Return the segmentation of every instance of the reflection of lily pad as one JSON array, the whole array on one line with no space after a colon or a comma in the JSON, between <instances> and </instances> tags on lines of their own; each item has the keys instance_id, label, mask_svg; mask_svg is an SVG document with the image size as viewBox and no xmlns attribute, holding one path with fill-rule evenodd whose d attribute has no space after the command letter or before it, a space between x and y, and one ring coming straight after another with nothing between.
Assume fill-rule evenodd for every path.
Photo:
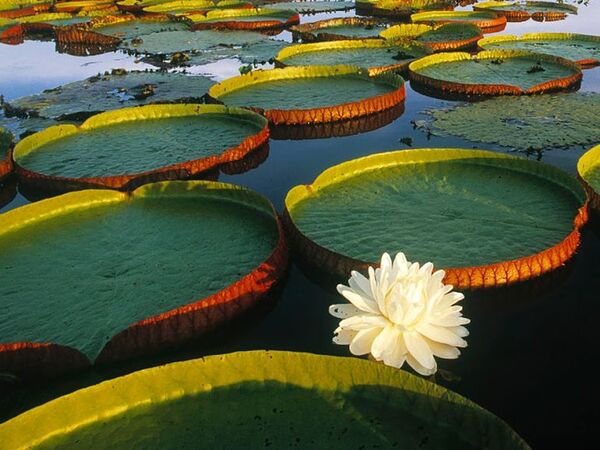
<instances>
[{"instance_id":1,"label":"reflection of lily pad","mask_svg":"<svg viewBox=\"0 0 600 450\"><path fill-rule=\"evenodd\" d=\"M521 51L484 51L475 56L462 52L431 55L414 62L409 65L411 82L445 94L486 95L514 95L538 93L556 90L565 90L578 85L582 77L581 71L576 64L563 58Z\"/></svg>"},{"instance_id":2,"label":"reflection of lily pad","mask_svg":"<svg viewBox=\"0 0 600 450\"><path fill-rule=\"evenodd\" d=\"M200 31L179 31L155 33L144 36L142 42L134 43L129 41L127 48L136 52L149 55L160 55L164 57L158 60L159 65L165 63L165 58L170 61L166 66L189 65L200 65L228 58L238 58L244 63L265 62L273 59L279 50L288 45L286 42L270 39L263 34L255 32L239 30L204 30ZM186 55L173 62L172 56L177 53ZM156 58L151 58L144 60L152 64L157 64Z\"/></svg>"},{"instance_id":3,"label":"reflection of lily pad","mask_svg":"<svg viewBox=\"0 0 600 450\"><path fill-rule=\"evenodd\" d=\"M200 439L204 448L262 448L266 443L276 449L293 447L338 449L361 448L391 448L395 442L398 448L416 449L424 442L432 448L471 450L480 448L525 450L530 447L500 419L468 400L444 388L403 371L355 358L344 358L310 354L260 350L208 357L144 370L76 392L30 411L0 426L0 437L13 448L30 446L33 442L44 448L70 448L77 445L112 449L124 446L133 449L156 447L172 449L197 447Z\"/></svg>"},{"instance_id":4,"label":"reflection of lily pad","mask_svg":"<svg viewBox=\"0 0 600 450\"><path fill-rule=\"evenodd\" d=\"M189 100L193 97L199 99L205 94L213 82L207 78L200 76L188 76L177 73L153 72L129 72L113 71L112 74L99 75L44 91L43 93L17 99L4 106L6 113L23 117L30 116L63 120L71 118L84 119L95 113L130 106L135 106L160 102L173 102L185 99Z\"/></svg>"},{"instance_id":5,"label":"reflection of lily pad","mask_svg":"<svg viewBox=\"0 0 600 450\"><path fill-rule=\"evenodd\" d=\"M485 33L500 31L505 28L507 21L505 17L496 14L492 12L474 11L433 11L414 14L410 17L413 23L422 23L432 25L453 22L467 22L478 26Z\"/></svg>"},{"instance_id":6,"label":"reflection of lily pad","mask_svg":"<svg viewBox=\"0 0 600 450\"><path fill-rule=\"evenodd\" d=\"M520 21L529 19L531 17L536 17L546 19L562 19L568 14L577 14L578 9L576 6L563 3L554 2L532 1L519 2L503 1L488 1L478 3L472 8L476 11L490 11L504 16L510 21Z\"/></svg>"},{"instance_id":7,"label":"reflection of lily pad","mask_svg":"<svg viewBox=\"0 0 600 450\"><path fill-rule=\"evenodd\" d=\"M403 24L395 25L381 32L380 36L388 40L401 39L410 38L429 46L435 51L453 51L467 49L476 45L479 40L483 37L481 29L473 24L461 22L457 23L447 23L435 28L422 24Z\"/></svg>"},{"instance_id":8,"label":"reflection of lily pad","mask_svg":"<svg viewBox=\"0 0 600 450\"><path fill-rule=\"evenodd\" d=\"M212 29L233 29L256 30L272 30L281 29L299 23L299 15L295 11L263 8L253 8L249 9L243 8L241 9L231 9L215 10L209 11L205 14L190 14L185 16L192 21L192 29L197 30Z\"/></svg>"},{"instance_id":9,"label":"reflection of lily pad","mask_svg":"<svg viewBox=\"0 0 600 450\"><path fill-rule=\"evenodd\" d=\"M144 181L187 178L199 175L222 164L241 159L253 150L264 144L268 138L267 120L247 110L213 105L185 105L152 105L106 112L92 117L79 126L63 125L52 127L21 140L15 147L14 158L20 177L32 183L65 190L75 188L104 186L124 189Z\"/></svg>"},{"instance_id":10,"label":"reflection of lily pad","mask_svg":"<svg viewBox=\"0 0 600 450\"><path fill-rule=\"evenodd\" d=\"M522 50L553 55L575 61L582 67L594 66L600 64L600 36L595 36L570 33L529 33L519 37L511 35L498 36L483 39L479 41L479 46L487 50Z\"/></svg>"},{"instance_id":11,"label":"reflection of lily pad","mask_svg":"<svg viewBox=\"0 0 600 450\"><path fill-rule=\"evenodd\" d=\"M563 94L521 97L505 97L457 106L451 109L441 109L429 111L432 117L431 130L434 134L447 134L457 136L471 141L497 144L520 151L565 148L600 143L600 127L591 124L591 118L600 117L600 94L590 93Z\"/></svg>"},{"instance_id":12,"label":"reflection of lily pad","mask_svg":"<svg viewBox=\"0 0 600 450\"><path fill-rule=\"evenodd\" d=\"M12 170L12 163L9 152L13 140L11 134L7 131L4 128L0 127L0 181L6 177Z\"/></svg>"},{"instance_id":13,"label":"reflection of lily pad","mask_svg":"<svg viewBox=\"0 0 600 450\"><path fill-rule=\"evenodd\" d=\"M373 38L377 37L382 30L388 26L383 22L377 19L361 18L351 17L349 18L341 18L329 19L311 23L296 25L290 29L295 40L301 39L305 42L356 39Z\"/></svg>"},{"instance_id":14,"label":"reflection of lily pad","mask_svg":"<svg viewBox=\"0 0 600 450\"><path fill-rule=\"evenodd\" d=\"M268 4L268 8L279 9L293 10L304 14L311 13L346 10L353 9L355 5L354 1L350 0L306 0L304 1L280 1Z\"/></svg>"},{"instance_id":15,"label":"reflection of lily pad","mask_svg":"<svg viewBox=\"0 0 600 450\"><path fill-rule=\"evenodd\" d=\"M529 279L559 267L573 255L579 243L579 229L585 222L585 195L576 180L552 166L493 152L452 149L422 149L399 151L374 155L341 164L325 171L309 186L296 186L288 194L285 200L289 225L299 250L309 261L344 275L352 268L362 269L378 260L383 252L395 253L402 250L413 261L432 261L440 267L447 267L446 282L460 288L490 287Z\"/></svg>"},{"instance_id":16,"label":"reflection of lily pad","mask_svg":"<svg viewBox=\"0 0 600 450\"><path fill-rule=\"evenodd\" d=\"M391 42L379 39L369 39L367 40L342 40L290 46L282 50L277 56L276 60L281 64L288 66L328 65L345 64L365 67L369 68L369 73L374 74L389 71L405 70L410 62L432 52L428 48L413 41Z\"/></svg>"},{"instance_id":17,"label":"reflection of lily pad","mask_svg":"<svg viewBox=\"0 0 600 450\"><path fill-rule=\"evenodd\" d=\"M10 373L20 365L34 372L37 366L66 365L69 361L52 360L52 348L37 348L38 355L12 350L6 343L48 343L65 346L83 354L87 359L106 362L144 353L192 339L247 309L272 287L286 269L286 253L273 208L265 198L247 189L228 184L196 181L148 184L130 193L103 190L75 192L25 206L0 216L0 264L3 268L1 288L5 317L11 317L0 325L0 371Z\"/></svg>"},{"instance_id":18,"label":"reflection of lily pad","mask_svg":"<svg viewBox=\"0 0 600 450\"><path fill-rule=\"evenodd\" d=\"M600 214L600 144L586 152L579 160L577 166L578 173L583 182L586 189L590 195L591 199L591 206L593 207L596 214Z\"/></svg>"},{"instance_id":19,"label":"reflection of lily pad","mask_svg":"<svg viewBox=\"0 0 600 450\"><path fill-rule=\"evenodd\" d=\"M389 73L369 77L367 70L352 66L312 66L310 67L290 67L265 71L260 70L244 75L228 79L211 87L209 91L210 96L230 106L244 106L259 109L274 124L305 124L337 121L365 116L391 108L402 102L405 96L404 86L402 77Z\"/></svg>"}]
</instances>

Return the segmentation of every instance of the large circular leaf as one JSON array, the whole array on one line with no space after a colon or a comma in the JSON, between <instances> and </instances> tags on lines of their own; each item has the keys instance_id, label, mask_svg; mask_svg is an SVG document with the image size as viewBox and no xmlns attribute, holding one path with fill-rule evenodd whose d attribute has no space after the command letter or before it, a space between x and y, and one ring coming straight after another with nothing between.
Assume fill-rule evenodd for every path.
<instances>
[{"instance_id":1,"label":"large circular leaf","mask_svg":"<svg viewBox=\"0 0 600 450\"><path fill-rule=\"evenodd\" d=\"M403 24L395 25L381 32L379 35L387 40L408 39L413 39L423 44L428 46L435 51L451 51L462 50L474 47L483 36L480 28L473 24L462 22L443 24L434 28L423 24Z\"/></svg>"},{"instance_id":2,"label":"large circular leaf","mask_svg":"<svg viewBox=\"0 0 600 450\"><path fill-rule=\"evenodd\" d=\"M476 95L485 96L534 94L560 90L566 90L578 86L583 75L577 64L563 58L517 50L509 51L484 51L474 56L468 53L461 52L430 55L414 62L409 65L411 83L443 94Z\"/></svg>"},{"instance_id":3,"label":"large circular leaf","mask_svg":"<svg viewBox=\"0 0 600 450\"><path fill-rule=\"evenodd\" d=\"M279 9L293 10L301 14L348 10L355 8L355 2L351 0L302 0L298 1L277 1L272 3L268 3L268 8Z\"/></svg>"},{"instance_id":4,"label":"large circular leaf","mask_svg":"<svg viewBox=\"0 0 600 450\"><path fill-rule=\"evenodd\" d=\"M265 351L261 350L208 357L144 370L79 391L36 408L0 426L0 438L12 448L73 448L77 446L113 449L138 449L152 447L175 449L191 447L222 448L297 447L311 449L385 448L504 449L529 449L528 445L499 418L459 395L405 372L363 360L298 353Z\"/></svg>"},{"instance_id":5,"label":"large circular leaf","mask_svg":"<svg viewBox=\"0 0 600 450\"><path fill-rule=\"evenodd\" d=\"M12 135L4 129L5 128L0 127L0 181L4 179L12 170L12 161L10 151L12 144Z\"/></svg>"},{"instance_id":6,"label":"large circular leaf","mask_svg":"<svg viewBox=\"0 0 600 450\"><path fill-rule=\"evenodd\" d=\"M251 7L251 4L240 0L224 0L219 2L210 0L175 0L144 7L143 11L147 13L157 14L155 13L186 16L185 15L189 13L208 11L214 9L219 9L247 7Z\"/></svg>"},{"instance_id":7,"label":"large circular leaf","mask_svg":"<svg viewBox=\"0 0 600 450\"><path fill-rule=\"evenodd\" d=\"M143 182L199 176L220 165L241 159L254 150L266 143L269 135L267 121L262 117L245 109L231 108L215 105L178 104L174 105L150 105L107 112L91 117L78 127L73 125L57 125L23 139L14 148L14 158L19 176L31 184L63 190L91 187L109 187L119 189L129 189Z\"/></svg>"},{"instance_id":8,"label":"large circular leaf","mask_svg":"<svg viewBox=\"0 0 600 450\"><path fill-rule=\"evenodd\" d=\"M301 39L304 42L358 39L373 38L378 36L380 32L388 25L377 19L350 17L348 18L336 18L298 25L291 27L290 30L295 40Z\"/></svg>"},{"instance_id":9,"label":"large circular leaf","mask_svg":"<svg viewBox=\"0 0 600 450\"><path fill-rule=\"evenodd\" d=\"M536 162L493 152L453 149L421 149L378 154L343 163L326 170L309 186L297 186L288 193L285 201L287 223L297 248L303 257L317 266L347 276L352 269L365 269L367 265L375 265L382 253L404 252L411 261L432 262L440 268L447 268L445 281L459 288L492 287L530 279L560 267L573 255L579 244L579 229L587 220L585 194L575 179L555 168Z\"/></svg>"},{"instance_id":10,"label":"large circular leaf","mask_svg":"<svg viewBox=\"0 0 600 450\"><path fill-rule=\"evenodd\" d=\"M103 363L151 352L193 339L247 309L269 291L286 270L287 252L276 214L268 200L253 191L229 184L195 181L148 184L130 193L102 190L74 192L12 210L0 216L0 264L3 268L0 286L5 320L0 325L0 371L27 377L37 377L36 369L51 373L69 369L90 360Z\"/></svg>"},{"instance_id":11,"label":"large circular leaf","mask_svg":"<svg viewBox=\"0 0 600 450\"><path fill-rule=\"evenodd\" d=\"M176 21L168 16L155 14L141 17L137 17L129 14L122 14L124 15L110 16L95 19L90 23L89 28L95 32L124 40L143 40L145 36L154 33L170 31L176 31L189 30L189 24L183 21Z\"/></svg>"},{"instance_id":12,"label":"large circular leaf","mask_svg":"<svg viewBox=\"0 0 600 450\"><path fill-rule=\"evenodd\" d=\"M271 123L278 125L282 124L286 125L332 122L365 116L391 108L402 102L405 96L404 83L402 78L391 73L369 76L368 71L354 66L314 66L310 67L290 67L265 71L260 70L226 80L213 86L209 91L210 96L230 106L245 106L261 110Z\"/></svg>"},{"instance_id":13,"label":"large circular leaf","mask_svg":"<svg viewBox=\"0 0 600 450\"><path fill-rule=\"evenodd\" d=\"M506 17L508 21L517 22L526 20L531 17L538 20L557 20L564 19L569 14L577 14L578 7L564 3L553 2L535 1L513 2L515 1L487 1L474 4L473 9L477 11L490 11Z\"/></svg>"},{"instance_id":14,"label":"large circular leaf","mask_svg":"<svg viewBox=\"0 0 600 450\"><path fill-rule=\"evenodd\" d=\"M192 29L196 30L213 29L234 29L276 31L299 23L299 15L296 11L262 8L254 8L250 9L245 8L241 9L233 9L213 10L203 14L190 14L186 17L193 22Z\"/></svg>"},{"instance_id":15,"label":"large circular leaf","mask_svg":"<svg viewBox=\"0 0 600 450\"><path fill-rule=\"evenodd\" d=\"M392 42L379 39L367 39L365 40L343 40L296 45L285 48L277 54L276 61L280 64L286 66L300 66L345 64L359 66L368 68L371 75L388 71L396 71L405 70L410 62L431 53L430 49L413 41L400 41Z\"/></svg>"},{"instance_id":16,"label":"large circular leaf","mask_svg":"<svg viewBox=\"0 0 600 450\"><path fill-rule=\"evenodd\" d=\"M487 50L521 50L552 55L575 61L582 67L594 66L600 64L600 36L585 35L572 33L528 33L519 37L512 35L506 35L486 38L479 41L479 46Z\"/></svg>"},{"instance_id":17,"label":"large circular leaf","mask_svg":"<svg viewBox=\"0 0 600 450\"><path fill-rule=\"evenodd\" d=\"M500 31L504 29L507 21L506 17L490 12L456 11L433 11L414 14L410 17L413 23L420 23L432 25L453 22L467 22L478 26L485 33L490 33Z\"/></svg>"},{"instance_id":18,"label":"large circular leaf","mask_svg":"<svg viewBox=\"0 0 600 450\"><path fill-rule=\"evenodd\" d=\"M591 205L594 209L596 214L600 214L600 144L585 153L579 160L577 166L578 174L591 198Z\"/></svg>"},{"instance_id":19,"label":"large circular leaf","mask_svg":"<svg viewBox=\"0 0 600 450\"><path fill-rule=\"evenodd\" d=\"M362 15L388 18L398 20L409 19L412 14L420 11L437 10L453 10L453 5L451 1L441 0L358 0L356 3L357 12Z\"/></svg>"}]
</instances>

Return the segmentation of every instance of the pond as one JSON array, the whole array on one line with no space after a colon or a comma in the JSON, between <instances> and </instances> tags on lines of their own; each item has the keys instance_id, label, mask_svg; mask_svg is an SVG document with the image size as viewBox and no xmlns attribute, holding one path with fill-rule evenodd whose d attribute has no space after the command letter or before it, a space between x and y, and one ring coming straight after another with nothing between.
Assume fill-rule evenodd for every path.
<instances>
[{"instance_id":1,"label":"pond","mask_svg":"<svg viewBox=\"0 0 600 450\"><path fill-rule=\"evenodd\" d=\"M436 382L472 400L505 420L534 448L578 448L596 432L593 361L599 356L600 327L596 324L600 311L600 233L590 225L583 229L581 246L574 260L544 283L522 289L504 289L469 293L463 303L465 316L470 318L468 345L458 360L440 360ZM338 321L327 313L329 305L341 302L333 281L293 261L283 284L271 301L245 318L221 330L202 342L177 351L104 368L96 368L34 386L0 383L0 423L32 407L77 389L139 369L210 354L256 349L291 350L321 354L348 356L348 348L332 343L332 334ZM407 81L404 111L399 117L391 117L384 126L348 136L294 140L271 138L267 158L254 169L240 174L219 174L219 181L241 185L263 194L282 212L286 195L293 186L310 183L327 168L358 157L387 151L414 148L478 148L519 155L548 163L574 175L578 158L593 145L578 143L555 149L528 147L521 151L511 149L511 132L516 140L525 140L514 127L500 137L489 131L483 140L467 133L464 138L443 134L431 126L431 111L447 110L461 101L436 99L413 90ZM118 51L88 56L74 56L57 52L54 42L28 41L18 45L0 44L0 93L7 102L114 69L140 70L156 68L137 56ZM537 21L509 22L503 31L485 36L549 31L597 34L600 21L600 0L591 0L588 5L579 5L579 13L560 21ZM239 74L239 68L245 65L239 59L227 57L189 67L185 71L192 75L202 75L218 82ZM600 92L600 67L584 69L580 93ZM354 10L301 15L301 24L338 17L354 17ZM0 205L0 214L30 203L16 185L17 192L10 202ZM587 125L597 137L600 133L600 118L587 116ZM0 125L17 130L17 118L0 117ZM291 41L291 32L284 31L268 39ZM2 319L2 302L0 298L0 323ZM0 189L15 189L12 184Z\"/></svg>"}]
</instances>

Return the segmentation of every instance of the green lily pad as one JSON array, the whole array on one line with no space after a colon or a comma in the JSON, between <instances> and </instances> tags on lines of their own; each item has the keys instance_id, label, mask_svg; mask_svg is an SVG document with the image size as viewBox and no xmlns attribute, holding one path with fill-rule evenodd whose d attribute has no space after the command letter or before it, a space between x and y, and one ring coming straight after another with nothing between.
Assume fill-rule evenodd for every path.
<instances>
[{"instance_id":1,"label":"green lily pad","mask_svg":"<svg viewBox=\"0 0 600 450\"><path fill-rule=\"evenodd\" d=\"M482 38L482 31L478 26L469 23L460 22L456 23L447 23L434 28L423 24L403 24L395 25L381 32L380 36L387 40L407 39L411 39L429 46L435 51L458 50L476 46L477 42Z\"/></svg>"},{"instance_id":2,"label":"green lily pad","mask_svg":"<svg viewBox=\"0 0 600 450\"><path fill-rule=\"evenodd\" d=\"M294 26L289 29L296 40L301 39L306 42L316 41L339 40L355 39L374 38L378 36L380 32L386 28L387 24L377 19L351 17L347 18L340 18L330 19L304 24Z\"/></svg>"},{"instance_id":3,"label":"green lily pad","mask_svg":"<svg viewBox=\"0 0 600 450\"><path fill-rule=\"evenodd\" d=\"M492 12L482 11L431 11L413 14L411 17L412 23L420 23L432 25L453 22L465 22L475 24L485 32L493 32L502 30L506 25L507 20L504 16L498 15Z\"/></svg>"},{"instance_id":4,"label":"green lily pad","mask_svg":"<svg viewBox=\"0 0 600 450\"><path fill-rule=\"evenodd\" d=\"M411 71L411 81L452 91L456 85L456 92L466 92L470 89L478 89L482 95L519 94L549 90L568 89L581 81L581 72L574 63L564 59L551 56L521 51L497 51L484 51L475 56L461 52L431 55L414 62L409 66Z\"/></svg>"},{"instance_id":5,"label":"green lily pad","mask_svg":"<svg viewBox=\"0 0 600 450\"><path fill-rule=\"evenodd\" d=\"M204 14L190 14L185 16L192 21L192 29L222 28L238 28L243 25L234 25L245 23L254 23L254 25L244 25L245 27L258 29L265 28L283 27L290 24L298 23L299 19L298 15L295 11L267 8L254 8L250 9L242 8L232 9L212 10Z\"/></svg>"},{"instance_id":6,"label":"green lily pad","mask_svg":"<svg viewBox=\"0 0 600 450\"><path fill-rule=\"evenodd\" d=\"M280 1L268 4L268 8L276 9L293 10L301 14L345 10L354 9L355 5L355 2L350 0L308 0L304 1Z\"/></svg>"},{"instance_id":7,"label":"green lily pad","mask_svg":"<svg viewBox=\"0 0 600 450\"><path fill-rule=\"evenodd\" d=\"M19 98L3 106L7 115L28 116L62 120L73 118L82 120L96 113L125 107L156 103L173 102L188 99L192 96L200 99L214 83L210 79L200 76L188 76L180 73L148 72L135 71L125 72L116 70L109 74L100 75L47 90L40 94Z\"/></svg>"},{"instance_id":8,"label":"green lily pad","mask_svg":"<svg viewBox=\"0 0 600 450\"><path fill-rule=\"evenodd\" d=\"M75 348L93 361L111 337L136 322L201 300L222 291L259 267L269 258L279 242L277 222L269 202L258 194L237 186L207 182L167 182L145 185L131 193L101 190L75 192L25 206L0 216L0 264L2 275L0 286L5 320L0 325L0 343L23 342L48 342Z\"/></svg>"},{"instance_id":9,"label":"green lily pad","mask_svg":"<svg viewBox=\"0 0 600 450\"><path fill-rule=\"evenodd\" d=\"M235 8L249 5L249 3L239 0L224 0L219 2L210 0L177 0L160 3L160 4L144 7L143 11L147 13L160 13L174 15L184 15L189 12L204 11L215 9Z\"/></svg>"},{"instance_id":10,"label":"green lily pad","mask_svg":"<svg viewBox=\"0 0 600 450\"><path fill-rule=\"evenodd\" d=\"M440 10L445 10L453 6L452 2L444 0L358 0L356 6L358 14L378 17L382 17L394 19L407 19L414 13L419 11Z\"/></svg>"},{"instance_id":11,"label":"green lily pad","mask_svg":"<svg viewBox=\"0 0 600 450\"><path fill-rule=\"evenodd\" d=\"M571 33L531 33L518 36L508 35L486 38L479 41L479 46L487 50L521 50L552 55L578 62L582 67L600 64L600 37L596 36Z\"/></svg>"},{"instance_id":12,"label":"green lily pad","mask_svg":"<svg viewBox=\"0 0 600 450\"><path fill-rule=\"evenodd\" d=\"M295 228L314 245L354 261L374 264L384 251L391 253L404 252L409 260L423 262L431 261L438 267L453 268L482 267L539 254L562 243L574 230L574 220L585 201L585 194L575 179L555 168L538 162L492 152L452 149L419 149L378 154L343 163L324 172L309 186L297 186L288 193L285 201L288 214Z\"/></svg>"},{"instance_id":13,"label":"green lily pad","mask_svg":"<svg viewBox=\"0 0 600 450\"><path fill-rule=\"evenodd\" d=\"M0 438L14 448L36 445L40 448L73 448L77 445L111 449L156 447L174 449L201 446L208 448L280 448L297 447L310 449L387 448L419 448L424 441L432 448L457 449L529 449L528 445L500 419L468 400L444 388L402 371L355 358L345 358L299 353L256 351L214 356L147 369L79 391L36 408L0 426Z\"/></svg>"},{"instance_id":14,"label":"green lily pad","mask_svg":"<svg viewBox=\"0 0 600 450\"><path fill-rule=\"evenodd\" d=\"M600 215L600 144L587 151L578 161L577 170L579 175L590 195L592 211L600 218L599 213Z\"/></svg>"},{"instance_id":15,"label":"green lily pad","mask_svg":"<svg viewBox=\"0 0 600 450\"><path fill-rule=\"evenodd\" d=\"M431 129L432 134L454 135L471 141L500 145L520 151L565 148L600 143L600 127L591 125L591 118L600 117L600 93L570 93L562 94L520 97L501 97L475 103L460 105L450 109L440 109L428 111L432 118Z\"/></svg>"},{"instance_id":16,"label":"green lily pad","mask_svg":"<svg viewBox=\"0 0 600 450\"><path fill-rule=\"evenodd\" d=\"M231 149L236 149L235 160L244 157L236 153L247 153L251 150L246 143L242 149L237 149L248 139L256 139L266 127L266 119L244 109L228 108L217 105L151 105L136 108L127 108L92 116L79 127L63 125L50 128L20 141L15 148L14 157L16 164L22 169L49 177L56 177L60 180L71 179L88 179L94 182L100 177L128 176L159 170L166 167L192 162L195 166L204 160L208 166L204 170L212 169L216 165L229 161L218 161ZM264 142L256 143L255 148Z\"/></svg>"},{"instance_id":17,"label":"green lily pad","mask_svg":"<svg viewBox=\"0 0 600 450\"><path fill-rule=\"evenodd\" d=\"M143 39L147 35L154 33L170 31L178 31L189 30L189 24L182 21L156 20L148 20L142 18L138 19L130 20L109 24L93 26L93 31L106 35L117 37L123 40Z\"/></svg>"},{"instance_id":18,"label":"green lily pad","mask_svg":"<svg viewBox=\"0 0 600 450\"><path fill-rule=\"evenodd\" d=\"M350 40L346 41L340 40L336 41L297 45L288 47L280 52L276 58L279 63L292 66L328 65L345 64L367 67L372 74L387 70L400 70L407 67L408 63L431 52L428 48L411 41L397 42L390 42L379 39L371 39L369 40Z\"/></svg>"},{"instance_id":19,"label":"green lily pad","mask_svg":"<svg viewBox=\"0 0 600 450\"><path fill-rule=\"evenodd\" d=\"M0 4L0 11L9 11L28 7L33 6L42 5L46 5L51 2L48 0L3 0Z\"/></svg>"},{"instance_id":20,"label":"green lily pad","mask_svg":"<svg viewBox=\"0 0 600 450\"><path fill-rule=\"evenodd\" d=\"M172 2L174 0L121 0L116 2L117 6L121 9L126 10L136 10L141 11L143 8L164 3Z\"/></svg>"},{"instance_id":21,"label":"green lily pad","mask_svg":"<svg viewBox=\"0 0 600 450\"><path fill-rule=\"evenodd\" d=\"M554 13L577 14L578 10L576 6L563 3L554 2L532 1L519 2L501 1L489 1L487 2L481 2L474 5L474 10L496 12L501 14L506 13L526 13L530 15L537 13Z\"/></svg>"}]
</instances>

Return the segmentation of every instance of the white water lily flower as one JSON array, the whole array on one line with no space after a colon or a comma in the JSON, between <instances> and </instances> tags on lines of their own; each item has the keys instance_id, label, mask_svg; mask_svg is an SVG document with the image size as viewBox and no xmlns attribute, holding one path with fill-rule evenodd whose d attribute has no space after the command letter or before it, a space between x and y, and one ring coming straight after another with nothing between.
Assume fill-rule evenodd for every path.
<instances>
[{"instance_id":1,"label":"white water lily flower","mask_svg":"<svg viewBox=\"0 0 600 450\"><path fill-rule=\"evenodd\" d=\"M455 304L464 298L464 294L452 292L453 286L442 283L445 273L442 269L433 273L433 264L429 262L420 267L419 263L409 263L404 254L399 252L392 263L390 255L386 253L382 255L380 269L368 268L369 279L353 270L347 286L339 284L336 290L351 303L330 305L329 313L341 320L333 338L334 344L349 345L350 352L355 355L371 354L375 360L400 369L406 361L418 374L430 375L436 372L437 366L434 356L446 359L456 359L460 354L459 347L466 347L467 343L463 338L469 334L464 326L471 321L461 315L462 307Z\"/></svg>"}]
</instances>

